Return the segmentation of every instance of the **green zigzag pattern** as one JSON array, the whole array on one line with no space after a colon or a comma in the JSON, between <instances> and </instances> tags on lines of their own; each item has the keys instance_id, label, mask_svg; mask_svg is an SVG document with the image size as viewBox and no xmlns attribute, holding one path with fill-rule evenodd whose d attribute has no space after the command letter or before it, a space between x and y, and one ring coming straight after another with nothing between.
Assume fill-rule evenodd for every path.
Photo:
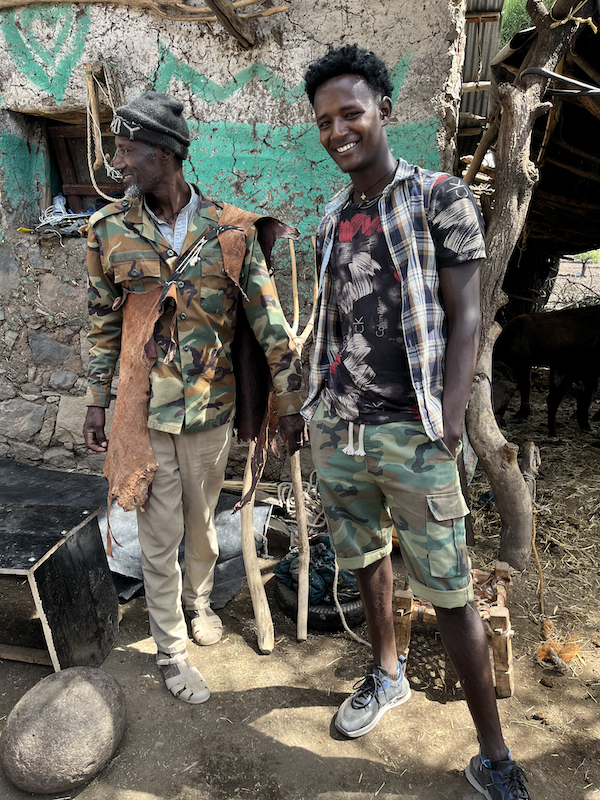
<instances>
[{"instance_id":1,"label":"green zigzag pattern","mask_svg":"<svg viewBox=\"0 0 600 800\"><path fill-rule=\"evenodd\" d=\"M274 98L292 103L302 96L304 89L303 82L294 87L287 86L270 68L259 63L255 63L235 75L223 85L216 83L203 74L178 59L161 43L159 47L159 63L152 82L156 91L165 92L172 78L182 82L207 102L213 104L220 103L245 87L256 77ZM409 70L411 55L410 51L401 57L390 71L394 88L392 100L395 101Z\"/></svg>"}]
</instances>

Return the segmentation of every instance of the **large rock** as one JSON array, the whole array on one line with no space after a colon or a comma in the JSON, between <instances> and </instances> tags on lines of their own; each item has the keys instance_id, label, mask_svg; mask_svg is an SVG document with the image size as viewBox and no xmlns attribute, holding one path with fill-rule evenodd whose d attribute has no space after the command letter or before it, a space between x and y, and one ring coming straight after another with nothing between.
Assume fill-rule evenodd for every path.
<instances>
[{"instance_id":1,"label":"large rock","mask_svg":"<svg viewBox=\"0 0 600 800\"><path fill-rule=\"evenodd\" d=\"M56 370L51 373L49 384L53 388L59 390L68 390L72 388L78 377L76 373L64 370Z\"/></svg>"},{"instance_id":2,"label":"large rock","mask_svg":"<svg viewBox=\"0 0 600 800\"><path fill-rule=\"evenodd\" d=\"M41 429L46 409L45 404L41 405L18 398L14 398L0 403L0 435L20 441L28 441Z\"/></svg>"},{"instance_id":3,"label":"large rock","mask_svg":"<svg viewBox=\"0 0 600 800\"><path fill-rule=\"evenodd\" d=\"M62 395L60 400L54 435L56 439L62 443L84 444L83 432L82 432L87 410L84 397ZM106 419L105 432L108 437L112 420L113 408L106 409Z\"/></svg>"},{"instance_id":4,"label":"large rock","mask_svg":"<svg viewBox=\"0 0 600 800\"><path fill-rule=\"evenodd\" d=\"M4 299L12 298L14 290L18 288L20 280L19 262L13 251L5 244L0 247L0 297Z\"/></svg>"},{"instance_id":5,"label":"large rock","mask_svg":"<svg viewBox=\"0 0 600 800\"><path fill-rule=\"evenodd\" d=\"M73 318L85 314L87 309L86 302L87 290L83 281L81 285L73 286L70 282L63 280L56 275L48 274L41 275L39 291L41 303L44 308L51 309L53 314L63 313L68 318Z\"/></svg>"},{"instance_id":6,"label":"large rock","mask_svg":"<svg viewBox=\"0 0 600 800\"><path fill-rule=\"evenodd\" d=\"M74 352L73 348L60 343L50 336L46 334L39 334L34 330L30 330L28 334L28 342L33 354L34 362L37 365L44 365L57 366L65 362Z\"/></svg>"},{"instance_id":7,"label":"large rock","mask_svg":"<svg viewBox=\"0 0 600 800\"><path fill-rule=\"evenodd\" d=\"M0 740L0 762L8 779L23 791L45 794L68 791L88 781L105 765L115 752L125 728L125 700L120 684L101 669L86 667L73 667L46 677L25 694L10 713Z\"/></svg>"}]
</instances>

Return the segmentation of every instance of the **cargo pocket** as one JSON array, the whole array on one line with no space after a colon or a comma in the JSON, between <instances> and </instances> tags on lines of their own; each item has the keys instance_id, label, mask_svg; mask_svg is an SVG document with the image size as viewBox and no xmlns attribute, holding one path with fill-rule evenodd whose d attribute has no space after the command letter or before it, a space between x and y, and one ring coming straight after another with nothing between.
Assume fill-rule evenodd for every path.
<instances>
[{"instance_id":1,"label":"cargo pocket","mask_svg":"<svg viewBox=\"0 0 600 800\"><path fill-rule=\"evenodd\" d=\"M160 260L157 258L131 258L131 254L118 254L121 255L126 255L127 259L121 260L114 257L111 258L113 265L114 282L118 284L126 282L130 282L134 283L144 278L159 278L161 274Z\"/></svg>"},{"instance_id":2,"label":"cargo pocket","mask_svg":"<svg viewBox=\"0 0 600 800\"><path fill-rule=\"evenodd\" d=\"M427 496L427 501L429 513L427 524L427 542L430 573L432 577L443 578L451 578L462 574L462 563L464 559L459 556L457 547L455 531L457 522L470 512L460 490L457 491Z\"/></svg>"},{"instance_id":3,"label":"cargo pocket","mask_svg":"<svg viewBox=\"0 0 600 800\"><path fill-rule=\"evenodd\" d=\"M209 314L226 314L234 307L236 299L236 288L232 280L225 274L221 258L214 263L202 264L202 277L200 291L200 303L202 310Z\"/></svg>"}]
</instances>

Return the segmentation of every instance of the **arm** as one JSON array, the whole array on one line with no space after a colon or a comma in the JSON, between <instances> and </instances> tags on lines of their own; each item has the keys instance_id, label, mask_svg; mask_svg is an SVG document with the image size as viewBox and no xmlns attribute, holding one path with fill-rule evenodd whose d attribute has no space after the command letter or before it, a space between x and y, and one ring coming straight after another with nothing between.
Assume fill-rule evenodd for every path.
<instances>
[{"instance_id":1,"label":"arm","mask_svg":"<svg viewBox=\"0 0 600 800\"><path fill-rule=\"evenodd\" d=\"M88 335L91 344L88 369L88 389L86 399L88 410L84 424L83 433L86 446L94 452L105 452L108 444L104 431L105 417L105 408L109 406L111 397L110 388L115 367L120 351L121 327L121 312L112 310L113 303L119 294L113 282L105 273L102 267L101 252L101 243L94 230L90 228L88 239L88 310L92 327Z\"/></svg>"},{"instance_id":2,"label":"arm","mask_svg":"<svg viewBox=\"0 0 600 800\"><path fill-rule=\"evenodd\" d=\"M442 406L443 405L444 441L452 453L455 453L463 428L464 416L474 374L479 341L480 307L479 269L481 260L472 260L457 265L440 268L440 287L448 323L448 335L445 358Z\"/></svg>"}]
</instances>

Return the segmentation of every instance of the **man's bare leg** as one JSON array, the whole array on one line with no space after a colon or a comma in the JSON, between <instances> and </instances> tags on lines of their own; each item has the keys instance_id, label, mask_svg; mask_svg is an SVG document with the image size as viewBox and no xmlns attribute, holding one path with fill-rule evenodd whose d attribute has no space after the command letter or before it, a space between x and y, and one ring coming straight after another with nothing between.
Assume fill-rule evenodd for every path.
<instances>
[{"instance_id":1,"label":"man's bare leg","mask_svg":"<svg viewBox=\"0 0 600 800\"><path fill-rule=\"evenodd\" d=\"M474 606L468 605L461 608L447 609L436 607L437 623L443 643L459 677L469 709L476 727L483 755L492 762L503 761L507 759L508 750L503 738L498 713L488 652L487 637L479 614Z\"/></svg>"},{"instance_id":2,"label":"man's bare leg","mask_svg":"<svg viewBox=\"0 0 600 800\"><path fill-rule=\"evenodd\" d=\"M387 671L393 681L396 677L398 666L398 659L395 641L392 604L393 586L393 574L390 555L388 555L366 567L355 570L358 585L369 631L374 663Z\"/></svg>"}]
</instances>

